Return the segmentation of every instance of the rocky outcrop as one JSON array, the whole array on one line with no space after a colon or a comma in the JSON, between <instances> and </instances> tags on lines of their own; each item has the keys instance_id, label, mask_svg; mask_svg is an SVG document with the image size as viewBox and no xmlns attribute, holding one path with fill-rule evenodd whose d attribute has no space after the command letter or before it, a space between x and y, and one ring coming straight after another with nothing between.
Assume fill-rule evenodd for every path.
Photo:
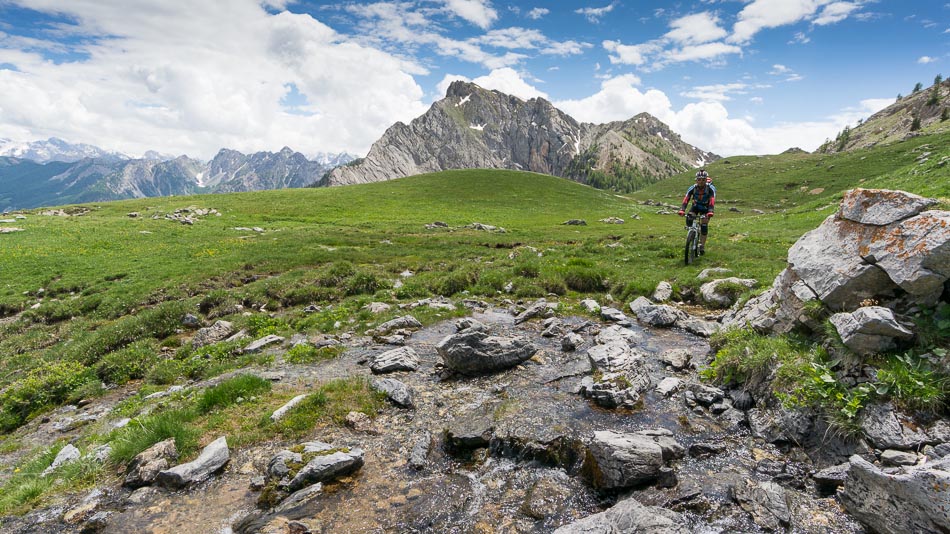
<instances>
[{"instance_id":1,"label":"rocky outcrop","mask_svg":"<svg viewBox=\"0 0 950 534\"><path fill-rule=\"evenodd\" d=\"M196 348L215 343L226 339L234 333L233 325L227 321L220 320L215 322L212 326L200 329L196 333L192 340L192 345Z\"/></svg>"},{"instance_id":2,"label":"rocky outcrop","mask_svg":"<svg viewBox=\"0 0 950 534\"><path fill-rule=\"evenodd\" d=\"M486 168L523 170L571 178L585 183L592 169L610 173L614 163L627 167L635 165L641 174L658 179L713 161L719 157L687 144L660 121L644 112L627 121L598 125L579 123L542 98L524 100L496 91L485 90L476 84L456 81L448 89L445 98L434 103L428 111L408 124L396 123L374 144L365 158L357 163L336 168L326 175L320 185L338 185L373 182L450 169Z\"/></svg>"},{"instance_id":3,"label":"rocky outcrop","mask_svg":"<svg viewBox=\"0 0 950 534\"><path fill-rule=\"evenodd\" d=\"M818 228L805 234L789 250L787 268L778 276L770 289L724 317L724 325L750 325L758 330L784 333L800 327L816 329L820 326L807 313L807 303L817 300L824 308L840 312L852 312L868 301L894 303L887 307L898 313L913 306L929 306L937 302L950 275L950 213L943 211L923 211L937 202L900 191L857 189L845 192L839 211L825 220Z\"/></svg>"},{"instance_id":4,"label":"rocky outcrop","mask_svg":"<svg viewBox=\"0 0 950 534\"><path fill-rule=\"evenodd\" d=\"M645 506L633 498L628 498L619 502L607 510L559 528L553 532L557 534L634 533L639 534L686 534L691 531L687 528L685 519L681 514L654 506Z\"/></svg>"},{"instance_id":5,"label":"rocky outcrop","mask_svg":"<svg viewBox=\"0 0 950 534\"><path fill-rule=\"evenodd\" d=\"M181 464L169 469L159 472L156 478L156 483L167 488L178 489L203 480L209 477L224 466L230 460L230 452L227 445L226 439L223 435L204 448L198 458L191 462Z\"/></svg>"},{"instance_id":6,"label":"rocky outcrop","mask_svg":"<svg viewBox=\"0 0 950 534\"><path fill-rule=\"evenodd\" d=\"M950 458L892 474L884 472L859 456L852 456L843 490L839 492L840 499L847 511L872 530L883 534L916 533L944 533L950 531Z\"/></svg>"},{"instance_id":7,"label":"rocky outcrop","mask_svg":"<svg viewBox=\"0 0 950 534\"><path fill-rule=\"evenodd\" d=\"M859 308L851 313L838 313L831 316L830 321L834 325L844 344L853 351L862 356L867 356L892 349L896 347L895 339L910 339L915 336L909 329L898 323L891 309L879 306L868 306Z\"/></svg>"},{"instance_id":8,"label":"rocky outcrop","mask_svg":"<svg viewBox=\"0 0 950 534\"><path fill-rule=\"evenodd\" d=\"M515 366L531 358L538 350L537 346L523 338L492 336L486 332L465 330L454 335L448 336L439 343L436 348L446 368L464 375L476 375L494 372Z\"/></svg>"},{"instance_id":9,"label":"rocky outcrop","mask_svg":"<svg viewBox=\"0 0 950 534\"><path fill-rule=\"evenodd\" d=\"M160 472L168 468L173 460L177 460L178 454L174 437L155 444L138 454L128 466L123 485L132 489L153 484Z\"/></svg>"},{"instance_id":10,"label":"rocky outcrop","mask_svg":"<svg viewBox=\"0 0 950 534\"><path fill-rule=\"evenodd\" d=\"M595 432L589 446L589 450L586 468L592 484L596 488L613 490L640 486L659 479L666 462L684 455L685 449L675 441L669 431L659 430L645 430L635 433L624 433L613 431L605 431Z\"/></svg>"},{"instance_id":11,"label":"rocky outcrop","mask_svg":"<svg viewBox=\"0 0 950 534\"><path fill-rule=\"evenodd\" d=\"M407 347L402 347L382 353L375 357L370 365L371 371L376 374L383 374L398 371L413 371L417 369L419 365L419 361L417 353L411 348Z\"/></svg>"}]
</instances>

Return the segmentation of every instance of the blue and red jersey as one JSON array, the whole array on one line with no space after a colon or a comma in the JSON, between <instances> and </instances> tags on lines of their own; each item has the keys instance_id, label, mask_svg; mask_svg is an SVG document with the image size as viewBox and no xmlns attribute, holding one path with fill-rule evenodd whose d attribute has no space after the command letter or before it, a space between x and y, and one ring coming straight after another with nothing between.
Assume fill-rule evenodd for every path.
<instances>
[{"instance_id":1,"label":"blue and red jersey","mask_svg":"<svg viewBox=\"0 0 950 534\"><path fill-rule=\"evenodd\" d=\"M715 187L708 183L704 187L698 188L694 183L687 191L682 202L682 209L685 210L690 200L693 199L693 210L705 212L713 211L715 202Z\"/></svg>"}]
</instances>

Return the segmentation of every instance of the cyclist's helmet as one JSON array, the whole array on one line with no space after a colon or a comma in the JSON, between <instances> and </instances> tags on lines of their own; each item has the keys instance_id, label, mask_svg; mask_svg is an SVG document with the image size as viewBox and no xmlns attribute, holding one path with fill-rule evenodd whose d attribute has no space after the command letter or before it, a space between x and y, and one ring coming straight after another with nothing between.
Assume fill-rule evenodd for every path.
<instances>
[{"instance_id":1,"label":"cyclist's helmet","mask_svg":"<svg viewBox=\"0 0 950 534\"><path fill-rule=\"evenodd\" d=\"M713 181L712 180L708 173L705 169L701 169L696 172L696 179L705 178L707 183L711 183Z\"/></svg>"}]
</instances>

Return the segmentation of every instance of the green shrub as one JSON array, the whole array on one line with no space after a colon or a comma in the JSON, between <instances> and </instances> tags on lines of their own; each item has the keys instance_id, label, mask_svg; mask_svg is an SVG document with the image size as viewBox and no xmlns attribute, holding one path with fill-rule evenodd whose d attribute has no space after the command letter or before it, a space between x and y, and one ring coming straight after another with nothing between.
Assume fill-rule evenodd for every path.
<instances>
[{"instance_id":1,"label":"green shrub","mask_svg":"<svg viewBox=\"0 0 950 534\"><path fill-rule=\"evenodd\" d=\"M506 284L511 280L511 276L506 272L499 270L483 270L480 274L477 283L469 290L473 293L479 295L494 295L498 292L503 290Z\"/></svg>"},{"instance_id":2,"label":"green shrub","mask_svg":"<svg viewBox=\"0 0 950 534\"><path fill-rule=\"evenodd\" d=\"M293 288L287 291L281 299L282 305L287 307L308 304L333 301L337 298L337 294L336 289L310 285Z\"/></svg>"},{"instance_id":3,"label":"green shrub","mask_svg":"<svg viewBox=\"0 0 950 534\"><path fill-rule=\"evenodd\" d=\"M271 382L255 375L246 374L234 377L224 381L217 385L205 390L197 400L196 409L199 414L205 414L215 409L232 405L240 398L247 399L271 390Z\"/></svg>"},{"instance_id":4,"label":"green shrub","mask_svg":"<svg viewBox=\"0 0 950 534\"><path fill-rule=\"evenodd\" d=\"M572 290L583 293L595 293L604 291L606 288L606 280L608 276L605 270L578 260L573 258L568 264L558 269L559 273L567 287Z\"/></svg>"},{"instance_id":5,"label":"green shrub","mask_svg":"<svg viewBox=\"0 0 950 534\"><path fill-rule=\"evenodd\" d=\"M447 296L451 296L468 290L476 285L478 281L478 271L473 269L459 269L446 275L432 288L437 295Z\"/></svg>"},{"instance_id":6,"label":"green shrub","mask_svg":"<svg viewBox=\"0 0 950 534\"><path fill-rule=\"evenodd\" d=\"M145 379L149 384L163 385L174 384L184 373L184 367L181 361L173 359L166 359L154 364L145 374Z\"/></svg>"},{"instance_id":7,"label":"green shrub","mask_svg":"<svg viewBox=\"0 0 950 534\"><path fill-rule=\"evenodd\" d=\"M889 358L877 372L876 393L891 397L899 404L913 410L926 410L934 413L945 406L950 398L950 377L934 369L933 365L925 359L914 356L908 353Z\"/></svg>"},{"instance_id":8,"label":"green shrub","mask_svg":"<svg viewBox=\"0 0 950 534\"><path fill-rule=\"evenodd\" d=\"M93 458L89 457L65 464L54 471L54 475L42 477L42 472L50 466L64 444L59 444L42 451L17 466L0 488L0 516L25 513L41 502L46 496L55 492L74 491L93 485L102 469L101 464Z\"/></svg>"},{"instance_id":9,"label":"green shrub","mask_svg":"<svg viewBox=\"0 0 950 534\"><path fill-rule=\"evenodd\" d=\"M77 300L68 300L66 301L50 301L43 303L38 309L31 309L24 312L23 317L34 322L40 322L46 324L52 324L70 319L75 316L82 315Z\"/></svg>"},{"instance_id":10,"label":"green shrub","mask_svg":"<svg viewBox=\"0 0 950 534\"><path fill-rule=\"evenodd\" d=\"M373 273L362 271L357 271L344 282L345 295L373 294L387 285Z\"/></svg>"},{"instance_id":11,"label":"green shrub","mask_svg":"<svg viewBox=\"0 0 950 534\"><path fill-rule=\"evenodd\" d=\"M538 283L543 290L547 293L553 293L557 295L564 295L568 292L568 287L564 280L555 275L544 275L538 279Z\"/></svg>"},{"instance_id":12,"label":"green shrub","mask_svg":"<svg viewBox=\"0 0 950 534\"><path fill-rule=\"evenodd\" d=\"M341 287L345 280L357 272L353 264L347 261L332 263L317 279L316 282L319 286L331 288Z\"/></svg>"},{"instance_id":13,"label":"green shrub","mask_svg":"<svg viewBox=\"0 0 950 534\"><path fill-rule=\"evenodd\" d=\"M153 365L159 354L158 344L155 340L149 339L133 343L126 347L103 356L95 366L96 373L100 379L108 383L120 385L134 379L144 378L146 374Z\"/></svg>"},{"instance_id":14,"label":"green shrub","mask_svg":"<svg viewBox=\"0 0 950 534\"><path fill-rule=\"evenodd\" d=\"M21 425L33 416L40 412L69 400L89 382L97 382L93 371L79 362L66 360L46 364L31 371L27 376L12 383L0 396L0 406L2 410L0 417L0 430L9 431Z\"/></svg>"},{"instance_id":15,"label":"green shrub","mask_svg":"<svg viewBox=\"0 0 950 534\"><path fill-rule=\"evenodd\" d=\"M536 278L540 275L541 269L539 260L535 258L526 258L524 259L519 259L512 271L513 276L517 277L532 278Z\"/></svg>"},{"instance_id":16,"label":"green shrub","mask_svg":"<svg viewBox=\"0 0 950 534\"><path fill-rule=\"evenodd\" d=\"M101 356L122 348L136 341L148 338L162 339L174 333L181 325L181 320L187 310L187 304L181 301L163 303L134 315L121 318L75 342L66 351L66 357L76 359L88 365L96 362Z\"/></svg>"},{"instance_id":17,"label":"green shrub","mask_svg":"<svg viewBox=\"0 0 950 534\"><path fill-rule=\"evenodd\" d=\"M282 319L262 314L256 314L246 318L245 327L252 337L262 337L268 335L275 335L287 330L291 327Z\"/></svg>"},{"instance_id":18,"label":"green shrub","mask_svg":"<svg viewBox=\"0 0 950 534\"><path fill-rule=\"evenodd\" d=\"M235 305L237 301L227 290L221 289L217 289L209 292L198 302L198 309L202 314L209 315L215 310L228 307Z\"/></svg>"}]
</instances>

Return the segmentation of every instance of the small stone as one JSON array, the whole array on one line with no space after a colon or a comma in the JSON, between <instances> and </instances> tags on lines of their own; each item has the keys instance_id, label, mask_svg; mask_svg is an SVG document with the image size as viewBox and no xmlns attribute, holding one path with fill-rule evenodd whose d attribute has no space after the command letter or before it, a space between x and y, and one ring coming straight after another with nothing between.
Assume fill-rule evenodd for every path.
<instances>
[{"instance_id":1,"label":"small stone","mask_svg":"<svg viewBox=\"0 0 950 534\"><path fill-rule=\"evenodd\" d=\"M881 455L881 462L887 466L907 466L914 465L919 461L916 453L890 449L884 451Z\"/></svg>"}]
</instances>

